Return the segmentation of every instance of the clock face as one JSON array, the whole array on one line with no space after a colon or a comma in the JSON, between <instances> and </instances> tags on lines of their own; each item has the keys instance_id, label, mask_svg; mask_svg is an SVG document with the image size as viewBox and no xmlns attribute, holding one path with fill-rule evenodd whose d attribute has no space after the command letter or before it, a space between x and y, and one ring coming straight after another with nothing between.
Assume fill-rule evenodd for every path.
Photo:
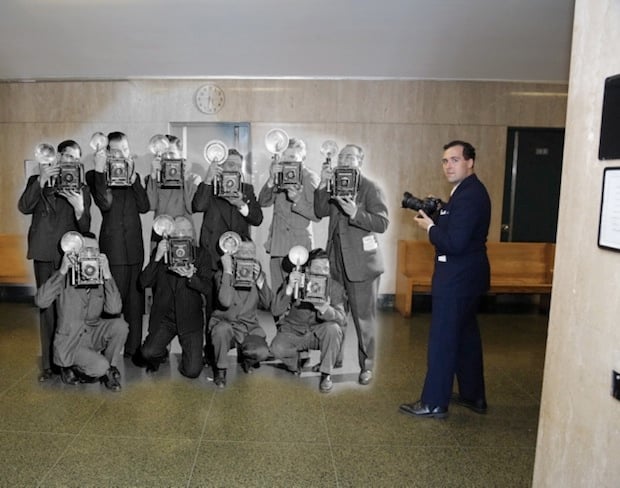
<instances>
[{"instance_id":1,"label":"clock face","mask_svg":"<svg viewBox=\"0 0 620 488\"><path fill-rule=\"evenodd\" d=\"M225 101L224 92L219 86L212 84L207 84L198 89L195 95L195 102L198 109L205 114L214 114L221 110Z\"/></svg>"}]
</instances>

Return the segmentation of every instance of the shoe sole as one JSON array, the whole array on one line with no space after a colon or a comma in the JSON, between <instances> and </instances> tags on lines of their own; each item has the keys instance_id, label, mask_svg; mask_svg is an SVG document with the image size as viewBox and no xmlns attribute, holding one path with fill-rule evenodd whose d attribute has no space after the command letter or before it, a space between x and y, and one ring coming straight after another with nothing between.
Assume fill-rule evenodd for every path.
<instances>
[{"instance_id":1,"label":"shoe sole","mask_svg":"<svg viewBox=\"0 0 620 488\"><path fill-rule=\"evenodd\" d=\"M399 408L399 412L414 418L429 418L444 419L448 417L448 412L438 413L432 413L420 415L421 414L416 414L412 412L405 410Z\"/></svg>"},{"instance_id":2,"label":"shoe sole","mask_svg":"<svg viewBox=\"0 0 620 488\"><path fill-rule=\"evenodd\" d=\"M476 406L469 403L464 402L460 399L459 398L451 397L451 402L455 404L466 408L476 413L481 415L485 415L487 412L487 408L482 408L476 407Z\"/></svg>"}]
</instances>

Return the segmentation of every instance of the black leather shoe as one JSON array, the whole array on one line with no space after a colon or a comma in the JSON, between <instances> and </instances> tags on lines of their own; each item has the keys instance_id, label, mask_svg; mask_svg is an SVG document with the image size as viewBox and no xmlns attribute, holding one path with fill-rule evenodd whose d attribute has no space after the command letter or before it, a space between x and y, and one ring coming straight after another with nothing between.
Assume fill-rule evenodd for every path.
<instances>
[{"instance_id":1,"label":"black leather shoe","mask_svg":"<svg viewBox=\"0 0 620 488\"><path fill-rule=\"evenodd\" d=\"M479 399L475 401L466 400L456 393L452 395L451 401L456 404L467 408L479 414L487 414L487 402L483 399Z\"/></svg>"},{"instance_id":2,"label":"black leather shoe","mask_svg":"<svg viewBox=\"0 0 620 488\"><path fill-rule=\"evenodd\" d=\"M119 370L118 370L116 366L110 366L110 368L109 370L112 375L116 380L120 380L121 378L121 374Z\"/></svg>"},{"instance_id":3,"label":"black leather shoe","mask_svg":"<svg viewBox=\"0 0 620 488\"><path fill-rule=\"evenodd\" d=\"M214 368L214 384L219 388L224 388L226 385L226 371L228 370L224 369Z\"/></svg>"},{"instance_id":4,"label":"black leather shoe","mask_svg":"<svg viewBox=\"0 0 620 488\"><path fill-rule=\"evenodd\" d=\"M404 404L400 405L399 412L412 416L417 417L444 418L448 416L448 412L447 408L438 406L430 406L419 401L412 404Z\"/></svg>"},{"instance_id":5,"label":"black leather shoe","mask_svg":"<svg viewBox=\"0 0 620 488\"><path fill-rule=\"evenodd\" d=\"M39 382L45 382L50 380L53 379L54 373L51 368L47 368L42 371L39 376L38 379Z\"/></svg>"},{"instance_id":6,"label":"black leather shoe","mask_svg":"<svg viewBox=\"0 0 620 488\"><path fill-rule=\"evenodd\" d=\"M320 392L325 393L327 393L331 391L333 387L333 383L329 374L323 373L322 372L319 387Z\"/></svg>"},{"instance_id":7,"label":"black leather shoe","mask_svg":"<svg viewBox=\"0 0 620 488\"><path fill-rule=\"evenodd\" d=\"M362 370L359 375L358 380L359 384L363 385L367 385L371 382L372 378L372 371L370 370Z\"/></svg>"},{"instance_id":8,"label":"black leather shoe","mask_svg":"<svg viewBox=\"0 0 620 488\"><path fill-rule=\"evenodd\" d=\"M114 376L111 367L106 374L107 375L102 376L100 380L105 386L108 389L112 391L117 392L121 390L121 385L118 379Z\"/></svg>"},{"instance_id":9,"label":"black leather shoe","mask_svg":"<svg viewBox=\"0 0 620 488\"><path fill-rule=\"evenodd\" d=\"M63 383L70 385L75 385L79 384L79 380L71 367L63 367L61 370L61 379Z\"/></svg>"}]
</instances>

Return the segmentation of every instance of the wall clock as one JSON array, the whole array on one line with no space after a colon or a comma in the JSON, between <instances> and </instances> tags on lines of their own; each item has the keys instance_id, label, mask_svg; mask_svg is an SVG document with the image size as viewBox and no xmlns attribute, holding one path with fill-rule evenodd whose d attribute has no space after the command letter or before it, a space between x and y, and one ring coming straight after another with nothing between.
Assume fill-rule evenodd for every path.
<instances>
[{"instance_id":1,"label":"wall clock","mask_svg":"<svg viewBox=\"0 0 620 488\"><path fill-rule=\"evenodd\" d=\"M202 86L196 91L195 100L196 107L203 113L208 114L214 114L220 111L224 105L225 100L224 91L218 86L214 84L207 84Z\"/></svg>"}]
</instances>

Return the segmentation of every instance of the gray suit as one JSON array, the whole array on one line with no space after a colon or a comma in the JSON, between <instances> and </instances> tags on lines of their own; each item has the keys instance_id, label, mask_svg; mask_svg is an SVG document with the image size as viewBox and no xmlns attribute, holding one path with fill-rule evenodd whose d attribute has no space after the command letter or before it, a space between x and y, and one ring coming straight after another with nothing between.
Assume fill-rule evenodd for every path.
<instances>
[{"instance_id":1,"label":"gray suit","mask_svg":"<svg viewBox=\"0 0 620 488\"><path fill-rule=\"evenodd\" d=\"M380 275L385 271L376 233L384 233L389 224L387 207L385 197L378 185L361 175L359 188L355 200L357 211L354 218L348 217L340 208L335 200L330 200L330 195L325 188L316 189L314 202L315 212L318 218L330 216L327 247L332 275L345 286L358 338L358 357L361 370L373 370L376 328L376 306Z\"/></svg>"}]
</instances>

